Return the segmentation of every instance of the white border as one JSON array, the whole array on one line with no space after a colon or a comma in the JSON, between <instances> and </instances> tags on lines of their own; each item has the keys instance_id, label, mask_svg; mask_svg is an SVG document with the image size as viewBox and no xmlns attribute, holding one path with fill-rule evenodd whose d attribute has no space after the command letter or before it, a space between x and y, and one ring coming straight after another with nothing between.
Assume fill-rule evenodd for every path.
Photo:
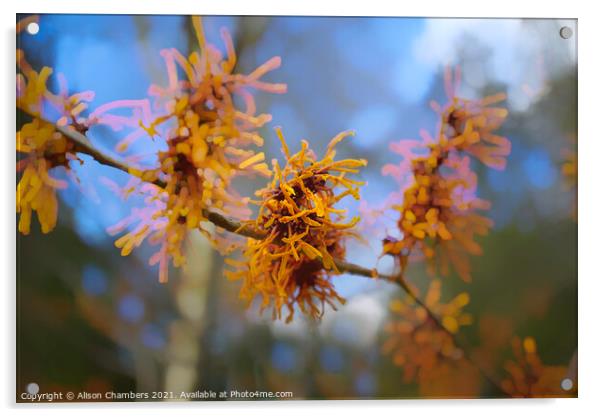
<instances>
[{"instance_id":1,"label":"white border","mask_svg":"<svg viewBox=\"0 0 602 417\"><path fill-rule=\"evenodd\" d=\"M115 0L44 1L20 0L16 5L2 1L3 49L3 75L0 79L5 96L1 101L4 130L3 148L4 162L2 185L2 241L0 264L7 269L2 281L4 336L1 346L4 375L0 381L1 405L9 409L7 414L57 416L86 414L92 416L118 411L149 416L164 415L169 412L187 415L231 415L235 413L253 416L325 414L357 416L373 411L383 415L416 415L507 416L511 414L543 414L552 416L591 415L602 409L596 399L601 376L602 348L600 300L602 293L602 277L598 250L602 236L600 210L602 206L600 172L602 150L600 78L602 74L600 63L601 15L595 12L595 2L559 1L529 2L522 0L484 1L472 2L465 0L421 1L398 1L373 0L355 3L339 0L270 1L260 0L176 1L154 0L137 1ZM12 92L14 87L13 63L15 49L14 38L15 16L16 12L57 13L183 14L319 15L378 16L388 15L444 17L523 17L578 18L579 52L579 280L579 399L553 400L487 400L353 401L253 403L134 404L82 405L58 405L41 407L14 405L15 373L14 361L15 347L15 272L14 155L14 136L15 112Z\"/></svg>"}]
</instances>

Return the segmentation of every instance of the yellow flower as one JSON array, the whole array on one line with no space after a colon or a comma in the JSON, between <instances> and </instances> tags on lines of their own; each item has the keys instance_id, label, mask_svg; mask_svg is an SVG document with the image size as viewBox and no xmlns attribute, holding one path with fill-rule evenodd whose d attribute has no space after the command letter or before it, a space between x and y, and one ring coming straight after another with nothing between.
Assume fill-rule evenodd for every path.
<instances>
[{"instance_id":1,"label":"yellow flower","mask_svg":"<svg viewBox=\"0 0 602 417\"><path fill-rule=\"evenodd\" d=\"M254 89L277 93L286 92L286 86L282 84L271 84L260 80L266 73L279 67L281 58L275 57L248 75L234 73L236 57L230 36L224 29L222 34L227 50L227 58L223 57L216 47L207 43L199 16L192 19L201 52L193 52L187 58L175 49L161 51L167 66L169 85L164 88L153 84L148 91L155 99L154 107L161 109L162 114L144 128L150 136L161 135L165 137L167 149L158 153L159 166L154 169L131 173L145 181L164 184L162 188L137 184L144 189L135 190L153 202L152 209L136 209L137 213L145 212L144 216L132 216L109 231L113 234L124 232L133 222L139 224L115 242L125 256L147 239L161 248L150 259L151 264L160 263L159 281L167 282L169 260L177 267L185 263L181 248L189 230L199 229L220 249L226 251L231 243L221 245L217 234L203 228L201 222L206 221L205 213L208 208L240 219L249 215L248 199L240 196L231 185L236 175L256 173L265 176L272 175L261 152L257 153L249 147L263 145L263 139L256 130L272 119L268 114L256 114L254 98L249 90ZM117 146L122 152L137 135L130 135ZM179 79L178 68L185 74L185 79ZM244 105L244 109L237 108L239 99Z\"/></svg>"},{"instance_id":2,"label":"yellow flower","mask_svg":"<svg viewBox=\"0 0 602 417\"><path fill-rule=\"evenodd\" d=\"M478 214L478 210L487 210L490 206L489 202L476 197L477 177L470 167L470 155L492 168L504 169L510 149L510 142L505 138L492 133L500 126L507 114L505 109L488 107L504 98L502 93L475 101L455 97L455 87L451 85L451 73L446 71L446 84L449 101L444 107L433 105L441 117L435 139L423 132L423 141L410 140L392 144L391 149L404 158L399 165L385 165L382 174L394 176L404 189L402 203L393 207L399 214L398 228L403 236L399 239L388 237L383 241L383 253L394 255L403 273L411 256L420 259L426 259L429 271L433 274L438 272L448 276L451 265L463 280L471 281L469 255L481 255L482 251L474 236L487 234L493 223L489 218Z\"/></svg>"},{"instance_id":3,"label":"yellow flower","mask_svg":"<svg viewBox=\"0 0 602 417\"><path fill-rule=\"evenodd\" d=\"M43 233L48 233L56 226L58 207L55 189L65 189L67 185L65 181L55 179L49 175L48 170L56 166L67 166L68 160L66 155L70 144L60 133L56 132L52 124L42 122L36 118L32 122L25 124L17 134L17 151L28 155L17 162L17 171L23 173L17 187L17 211L20 215L18 228L20 232L27 235L30 231L32 212L37 212L39 222Z\"/></svg>"},{"instance_id":4,"label":"yellow flower","mask_svg":"<svg viewBox=\"0 0 602 417\"><path fill-rule=\"evenodd\" d=\"M430 382L437 378L440 370L448 366L450 362L458 361L463 359L462 351L456 346L450 334L437 326L422 306L418 305L408 296L405 300L395 300L391 303L390 308L395 317L386 325L385 330L388 335L382 349L385 354L391 355L394 364L403 368L405 382L416 381L421 384ZM439 317L443 326L451 333L457 333L460 327L471 324L473 318L462 310L469 302L469 297L467 293L461 293L447 303L440 303L441 291L441 280L433 280L430 285L425 298L425 303L429 310Z\"/></svg>"},{"instance_id":5,"label":"yellow flower","mask_svg":"<svg viewBox=\"0 0 602 417\"><path fill-rule=\"evenodd\" d=\"M66 188L67 182L51 177L50 171L61 166L69 172L69 161L76 159L74 145L57 128L55 124L84 133L88 126L86 120L79 116L87 107L86 101L93 99L93 92L85 92L68 96L65 85L57 95L48 91L46 83L52 72L51 68L45 67L39 72L32 69L25 59L23 51L17 50L17 63L21 72L17 75L17 108L23 112L24 117L30 117L32 121L24 123L16 135L16 149L20 156L17 162L17 172L23 172L17 187L16 199L17 203L16 211L20 214L18 229L23 234L30 234L32 213L36 211L43 233L48 233L55 227L57 220L58 206L56 190Z\"/></svg>"},{"instance_id":6,"label":"yellow flower","mask_svg":"<svg viewBox=\"0 0 602 417\"><path fill-rule=\"evenodd\" d=\"M359 200L359 187L364 183L348 178L348 174L358 173L358 168L366 165L366 161L353 159L335 160L335 145L353 133L344 131L332 139L323 158L318 161L306 141L301 141L301 151L292 155L279 128L277 132L282 144L282 150L286 158L286 165L281 169L276 160L272 161L274 174L271 183L265 188L255 193L261 199L255 203L259 205L259 215L252 225L267 237L262 240L248 239L243 261L228 259L227 262L238 270L226 272L229 279L243 279L240 297L250 303L258 296L262 299L261 309L272 307L273 319L280 319L283 306L288 310L287 323L293 319L295 305L304 313L315 318L321 317L326 303L336 309L335 302L344 303L331 282L331 276L339 273L335 261L345 258L344 240L349 237L356 237L352 229L360 218L356 217L347 222L346 210L334 207L343 198L349 195Z\"/></svg>"}]
</instances>

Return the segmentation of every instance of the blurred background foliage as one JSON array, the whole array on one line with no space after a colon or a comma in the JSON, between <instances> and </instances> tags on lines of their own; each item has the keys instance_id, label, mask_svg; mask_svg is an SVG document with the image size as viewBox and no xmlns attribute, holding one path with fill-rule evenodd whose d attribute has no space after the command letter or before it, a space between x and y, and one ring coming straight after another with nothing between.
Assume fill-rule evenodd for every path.
<instances>
[{"instance_id":1,"label":"blurred background foliage","mask_svg":"<svg viewBox=\"0 0 602 417\"><path fill-rule=\"evenodd\" d=\"M467 285L455 276L444 279L443 288L448 297L466 289L472 296L467 310L475 316L475 324L462 330L473 348L500 377L504 360L510 357L511 336L535 336L543 362L567 366L577 347L577 227L573 212L577 193L561 172L567 151L576 151L576 36L566 41L558 35L561 25L576 29L576 21L385 18L271 17L207 17L203 20L209 40L223 48L218 31L223 25L231 31L239 57L238 70L246 73L276 54L283 58L282 68L269 75L269 80L288 83L287 95L257 94L258 109L273 114L273 123L263 130L268 157L279 157L279 145L272 127L281 124L293 150L306 137L320 154L330 138L341 130L356 129L357 137L339 148L344 156L364 157L370 162L361 177L368 182L361 196L370 204L379 205L396 186L394 180L380 176L381 166L398 160L388 149L388 142L417 137L420 129L434 130L436 120L427 103L444 98L442 66L457 63L463 70L462 96L477 97L497 91L507 91L510 115L501 132L514 144L506 171L497 172L475 165L480 181L480 196L492 201L493 232L481 240L485 255L473 259L473 282ZM247 310L237 295L239 284L222 278L223 260L200 235L193 235L187 245L189 263L181 270L172 272L169 284L158 284L156 271L147 266L148 248L123 259L104 230L126 214L133 203L123 203L100 182L103 176L123 184L127 175L92 162L74 169L81 181L60 194L59 224L53 233L43 236L35 226L30 236L17 236L17 391L36 381L43 390L136 391L253 390L292 391L296 398L373 398L487 396L493 393L479 376L464 372L425 390L402 382L402 372L380 350L390 300L403 294L392 284L346 275L335 278L337 290L349 300L338 312L328 311L321 322L308 321L299 314L289 326L258 314L256 305ZM166 76L159 50L173 46L184 52L196 47L188 18L181 16L42 15L38 35L21 34L19 42L35 69L47 65L65 74L71 91L94 90L97 96L91 107L116 99L143 98L150 83L166 84ZM351 261L388 272L392 266L389 260L380 258L379 242L386 230L362 229L369 246L353 245L348 252ZM112 152L119 134L99 127L89 132L96 146ZM418 287L425 289L430 279L419 264L407 274ZM162 145L149 139L138 143L132 153L151 155ZM238 185L242 195L250 195L263 181L244 180Z\"/></svg>"}]
</instances>

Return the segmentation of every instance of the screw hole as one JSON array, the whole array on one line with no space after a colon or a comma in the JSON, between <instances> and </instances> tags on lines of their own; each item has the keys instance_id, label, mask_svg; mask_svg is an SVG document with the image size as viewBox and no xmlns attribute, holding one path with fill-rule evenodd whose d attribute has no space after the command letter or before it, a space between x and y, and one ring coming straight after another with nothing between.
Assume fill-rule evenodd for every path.
<instances>
[{"instance_id":1,"label":"screw hole","mask_svg":"<svg viewBox=\"0 0 602 417\"><path fill-rule=\"evenodd\" d=\"M40 28L38 23L34 22L32 22L28 24L26 29L29 34L31 35L35 35L39 32Z\"/></svg>"},{"instance_id":2,"label":"screw hole","mask_svg":"<svg viewBox=\"0 0 602 417\"><path fill-rule=\"evenodd\" d=\"M562 380L561 384L561 388L565 391L570 391L573 387L573 382L571 379L567 378L566 378Z\"/></svg>"},{"instance_id":3,"label":"screw hole","mask_svg":"<svg viewBox=\"0 0 602 417\"><path fill-rule=\"evenodd\" d=\"M569 27L565 26L560 29L560 35L563 39L567 39L571 38L573 34L573 30Z\"/></svg>"}]
</instances>

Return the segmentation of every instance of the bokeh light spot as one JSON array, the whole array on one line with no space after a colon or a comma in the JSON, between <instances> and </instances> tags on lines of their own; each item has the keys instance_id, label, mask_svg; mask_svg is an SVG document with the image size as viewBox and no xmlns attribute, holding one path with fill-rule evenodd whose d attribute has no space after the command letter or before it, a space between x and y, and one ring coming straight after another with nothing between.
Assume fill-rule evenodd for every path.
<instances>
[{"instance_id":1,"label":"bokeh light spot","mask_svg":"<svg viewBox=\"0 0 602 417\"><path fill-rule=\"evenodd\" d=\"M374 377L372 373L365 371L357 375L354 381L354 386L356 391L358 395L363 396L369 396L373 395L376 391L376 382Z\"/></svg>"},{"instance_id":2,"label":"bokeh light spot","mask_svg":"<svg viewBox=\"0 0 602 417\"><path fill-rule=\"evenodd\" d=\"M118 306L118 310L119 316L123 318L126 322L134 323L138 322L143 318L145 309L143 301L139 297L135 295L126 295L120 299Z\"/></svg>"},{"instance_id":3,"label":"bokeh light spot","mask_svg":"<svg viewBox=\"0 0 602 417\"><path fill-rule=\"evenodd\" d=\"M152 324L146 324L143 328L141 334L141 338L143 345L151 349L159 350L166 346L166 339L164 333L160 327L156 325Z\"/></svg>"},{"instance_id":4,"label":"bokeh light spot","mask_svg":"<svg viewBox=\"0 0 602 417\"><path fill-rule=\"evenodd\" d=\"M292 346L284 343L276 343L272 349L271 360L273 367L282 372L289 372L296 369L297 362L297 358L295 350Z\"/></svg>"},{"instance_id":5,"label":"bokeh light spot","mask_svg":"<svg viewBox=\"0 0 602 417\"><path fill-rule=\"evenodd\" d=\"M551 187L555 182L557 175L557 170L553 165L548 154L542 151L530 151L523 161L523 169L525 172L529 183L534 187L540 189L545 189Z\"/></svg>"},{"instance_id":6,"label":"bokeh light spot","mask_svg":"<svg viewBox=\"0 0 602 417\"><path fill-rule=\"evenodd\" d=\"M82 287L84 291L89 295L96 296L104 294L107 290L108 285L107 280L106 274L100 269L92 265L88 265L84 267L82 275Z\"/></svg>"},{"instance_id":7,"label":"bokeh light spot","mask_svg":"<svg viewBox=\"0 0 602 417\"><path fill-rule=\"evenodd\" d=\"M320 352L320 361L322 368L328 372L334 373L341 372L344 367L344 358L340 350L334 347L330 346L325 346Z\"/></svg>"}]
</instances>

